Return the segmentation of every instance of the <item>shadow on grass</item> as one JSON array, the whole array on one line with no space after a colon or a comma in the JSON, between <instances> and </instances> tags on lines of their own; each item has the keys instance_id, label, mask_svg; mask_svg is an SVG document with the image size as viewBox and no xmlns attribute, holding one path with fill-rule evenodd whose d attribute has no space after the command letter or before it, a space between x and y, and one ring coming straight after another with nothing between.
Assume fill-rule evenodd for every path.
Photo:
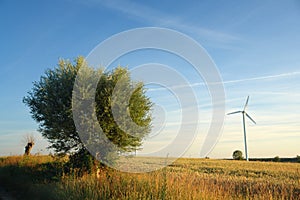
<instances>
[{"instance_id":1,"label":"shadow on grass","mask_svg":"<svg viewBox=\"0 0 300 200\"><path fill-rule=\"evenodd\" d=\"M29 158L20 158L17 162L13 163L9 163L4 165L0 165L0 186L6 189L11 195L17 199L58 199L55 194L57 190L56 183L61 180L65 170L63 162L52 162L38 163L35 159ZM0 162L4 162L3 158Z\"/></svg>"}]
</instances>

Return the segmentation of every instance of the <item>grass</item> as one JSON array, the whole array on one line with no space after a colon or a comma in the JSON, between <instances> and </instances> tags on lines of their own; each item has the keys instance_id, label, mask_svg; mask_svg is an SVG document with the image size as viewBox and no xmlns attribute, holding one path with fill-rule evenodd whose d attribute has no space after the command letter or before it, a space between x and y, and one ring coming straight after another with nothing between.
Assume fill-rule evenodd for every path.
<instances>
[{"instance_id":1,"label":"grass","mask_svg":"<svg viewBox=\"0 0 300 200\"><path fill-rule=\"evenodd\" d=\"M30 157L12 157L0 158L0 185L9 189L12 194L18 199L132 199L292 199L300 199L300 163L251 162L226 160L198 159L179 159L174 163L167 167L157 171L137 174L120 172L109 168L102 168L100 174L99 178L88 174L81 176L76 176L76 170L70 174L64 174L63 169L65 160L61 160L48 156L34 156ZM135 158L137 162L149 162L149 159L141 158ZM124 166L126 161L122 161Z\"/></svg>"}]
</instances>

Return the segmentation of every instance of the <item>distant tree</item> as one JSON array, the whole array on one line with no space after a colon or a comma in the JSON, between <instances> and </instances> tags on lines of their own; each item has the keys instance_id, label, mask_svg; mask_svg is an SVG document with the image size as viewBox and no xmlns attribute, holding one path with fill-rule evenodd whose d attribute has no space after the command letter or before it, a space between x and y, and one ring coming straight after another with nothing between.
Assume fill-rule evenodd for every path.
<instances>
[{"instance_id":1,"label":"distant tree","mask_svg":"<svg viewBox=\"0 0 300 200\"><path fill-rule=\"evenodd\" d=\"M150 132L151 124L151 110L152 104L149 99L145 94L144 84L140 82L135 83L131 80L129 72L126 68L119 67L109 72L103 72L103 70L95 70L88 66L83 57L78 57L74 63L64 60L60 60L57 67L53 69L48 69L39 81L35 82L32 89L22 101L30 108L31 115L39 124L39 130L51 145L48 147L54 149L57 154L72 154L75 160L80 160L76 154L84 156L89 155L84 145L88 142L95 146L106 146L105 142L95 139L91 142L92 138L96 138L100 134L96 132L86 132L86 137L80 137L76 129L73 117L72 108L82 108L86 106L84 102L91 100L95 101L97 119L106 137L118 147L115 151L130 151L140 146L144 137ZM85 73L83 79L89 80L100 77L97 87L95 96L85 97L90 94L85 92L88 88L78 88L83 90L76 94L75 98L82 99L83 105L72 105L72 94L74 86L75 80L80 68L84 68L83 73ZM129 112L131 119L142 128L137 130L135 127L127 127L126 132L120 128L113 116L113 105L121 111ZM113 99L113 93L117 84L121 85L117 91L119 99ZM82 115L86 121L82 121L83 125L91 123L90 116L85 116L84 112ZM110 156L112 152L102 152L101 159L105 160ZM121 116L118 120L128 126L128 119ZM132 94L128 102L124 102L128 94ZM92 161L86 158L86 163L92 163Z\"/></svg>"},{"instance_id":2,"label":"distant tree","mask_svg":"<svg viewBox=\"0 0 300 200\"><path fill-rule=\"evenodd\" d=\"M25 149L24 155L30 155L32 149L35 143L35 137L33 135L29 135L29 134L25 136L24 135L23 142L26 144Z\"/></svg>"},{"instance_id":3,"label":"distant tree","mask_svg":"<svg viewBox=\"0 0 300 200\"><path fill-rule=\"evenodd\" d=\"M277 156L273 158L273 161L276 162L280 162L280 158L281 157Z\"/></svg>"},{"instance_id":4,"label":"distant tree","mask_svg":"<svg viewBox=\"0 0 300 200\"><path fill-rule=\"evenodd\" d=\"M236 160L243 160L244 158L243 159L243 155L242 151L238 150L235 150L232 155L233 159Z\"/></svg>"},{"instance_id":5,"label":"distant tree","mask_svg":"<svg viewBox=\"0 0 300 200\"><path fill-rule=\"evenodd\" d=\"M300 162L300 156L298 154L296 157L296 160L299 164Z\"/></svg>"}]
</instances>

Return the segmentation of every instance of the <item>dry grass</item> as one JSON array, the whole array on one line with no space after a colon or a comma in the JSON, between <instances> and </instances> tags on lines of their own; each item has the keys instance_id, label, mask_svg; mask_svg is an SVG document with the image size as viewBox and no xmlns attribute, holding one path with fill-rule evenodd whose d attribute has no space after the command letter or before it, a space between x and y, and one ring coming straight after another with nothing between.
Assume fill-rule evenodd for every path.
<instances>
[{"instance_id":1,"label":"dry grass","mask_svg":"<svg viewBox=\"0 0 300 200\"><path fill-rule=\"evenodd\" d=\"M26 190L32 191L41 191L35 194L44 196L44 199L51 197L51 199L300 199L300 164L294 163L251 162L201 159L180 159L171 165L158 171L137 174L129 173L124 173L111 169L103 168L98 179L93 175L87 175L80 177L62 174L60 179L56 181L46 181L41 179ZM45 157L36 159L31 157L33 165L28 163L23 167L35 168L40 163L53 162L53 158ZM0 159L0 166L12 165L19 164L23 158L10 158ZM142 163L146 159L142 158L136 158L138 162ZM44 174L50 169L45 168ZM32 175L32 171L27 172ZM127 164L123 161L123 165ZM39 166L37 169L41 170Z\"/></svg>"},{"instance_id":2,"label":"dry grass","mask_svg":"<svg viewBox=\"0 0 300 200\"><path fill-rule=\"evenodd\" d=\"M54 157L43 155L45 156L14 156L0 157L0 167L9 166L34 166L38 164L49 163L47 162L52 162L54 161Z\"/></svg>"},{"instance_id":3,"label":"dry grass","mask_svg":"<svg viewBox=\"0 0 300 200\"><path fill-rule=\"evenodd\" d=\"M81 199L88 196L92 199L189 199L284 199L300 199L300 176L299 172L300 168L300 164L284 163L274 163L252 162L247 163L242 161L207 160L197 159L179 159L176 163L162 170L143 174L137 174L123 173L115 171L103 171L99 180L93 178L88 176L71 181L67 179L63 180L64 184L61 185L61 190L66 191L65 195L76 199L76 195L72 196L74 189L79 192Z\"/></svg>"}]
</instances>

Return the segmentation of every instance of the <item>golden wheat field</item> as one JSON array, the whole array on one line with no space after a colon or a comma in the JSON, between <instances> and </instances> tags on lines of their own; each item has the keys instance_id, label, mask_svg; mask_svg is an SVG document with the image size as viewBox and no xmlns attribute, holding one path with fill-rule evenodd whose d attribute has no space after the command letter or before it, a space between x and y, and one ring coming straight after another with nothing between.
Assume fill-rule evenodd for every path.
<instances>
[{"instance_id":1,"label":"golden wheat field","mask_svg":"<svg viewBox=\"0 0 300 200\"><path fill-rule=\"evenodd\" d=\"M111 168L101 167L98 179L95 174L87 174L79 176L74 168L73 173L66 174L63 170L65 160L47 156L35 156L27 157L16 156L12 157L4 157L0 158L0 183L1 187L6 188L9 193L17 199L126 199L239 199L300 199L300 163L252 162L224 160L181 158L169 166L156 171L145 173L130 173L120 172ZM145 162L149 162L149 158L138 158L137 156L136 161L141 163Z\"/></svg>"}]
</instances>

